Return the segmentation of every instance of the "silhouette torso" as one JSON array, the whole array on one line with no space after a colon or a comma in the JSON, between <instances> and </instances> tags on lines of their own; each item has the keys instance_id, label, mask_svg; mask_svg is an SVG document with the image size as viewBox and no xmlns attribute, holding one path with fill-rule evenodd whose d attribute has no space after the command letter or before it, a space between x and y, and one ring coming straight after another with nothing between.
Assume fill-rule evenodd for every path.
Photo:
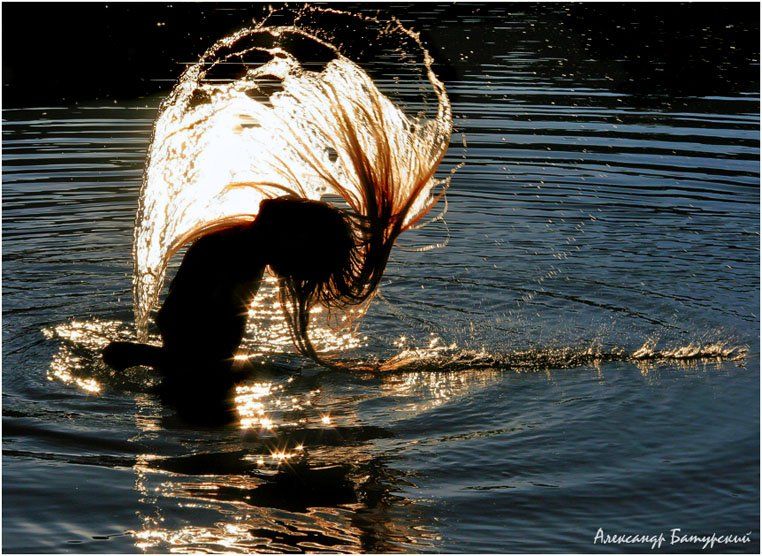
<instances>
[{"instance_id":1,"label":"silhouette torso","mask_svg":"<svg viewBox=\"0 0 762 556\"><path fill-rule=\"evenodd\" d=\"M257 235L249 225L241 225L205 236L193 243L186 253L156 319L162 337L164 350L170 360L200 363L202 361L212 362L231 358L239 345L244 334L249 306L258 289L265 265L261 252Z\"/></svg>"}]
</instances>

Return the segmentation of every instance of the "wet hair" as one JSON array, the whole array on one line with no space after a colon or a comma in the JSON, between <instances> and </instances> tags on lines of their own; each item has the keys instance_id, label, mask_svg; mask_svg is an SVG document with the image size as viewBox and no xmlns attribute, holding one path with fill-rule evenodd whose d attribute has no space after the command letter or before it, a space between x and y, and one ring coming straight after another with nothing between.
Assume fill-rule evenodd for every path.
<instances>
[{"instance_id":1,"label":"wet hair","mask_svg":"<svg viewBox=\"0 0 762 556\"><path fill-rule=\"evenodd\" d=\"M331 86L324 84L321 88L326 98L333 99L329 104L334 116L314 131L343 155L343 163L349 170L350 185L344 181L325 161L306 155L302 161L341 196L349 209L342 214L351 231L353 245L350 254L329 278L321 283L289 278L281 281L281 300L295 345L300 352L327 366L338 366L320 356L311 344L308 333L310 308L317 302L330 306L363 305L375 295L387 264L391 250L399 234L415 225L444 196L444 189L437 195L426 195L447 146L447 142L426 156L401 156L397 150L414 147L400 143L399 138L389 134L383 100L374 96L369 106L345 105ZM310 153L310 149L303 149L302 153Z\"/></svg>"},{"instance_id":2,"label":"wet hair","mask_svg":"<svg viewBox=\"0 0 762 556\"><path fill-rule=\"evenodd\" d=\"M280 298L295 346L303 354L320 360L309 339L308 333L310 310L317 303L327 306L343 305L345 296L351 291L352 271L356 254L356 242L350 221L345 212L326 203L293 197L282 197L263 201L256 220L258 232L262 234L266 247L266 257L269 268L279 278Z\"/></svg>"},{"instance_id":3,"label":"wet hair","mask_svg":"<svg viewBox=\"0 0 762 556\"><path fill-rule=\"evenodd\" d=\"M389 124L388 102L376 89L367 89L368 100L343 98L333 84L314 82L312 92L314 104L326 107L331 116L310 121L310 132L337 156L320 157L296 128L291 135L293 155L300 157L300 163L331 192L340 196L347 209L339 209L322 202L301 200L302 217L291 216L289 207L298 207L297 195L305 191L298 176L285 165L281 170L283 183L239 183L228 185L229 190L241 187L258 187L269 194L286 191L295 194L263 201L259 215L240 215L194 231L195 237L232 225L261 219L274 225L282 217L283 232L272 236L282 238L284 251L292 253L294 261L276 260L271 267L280 278L280 299L295 347L303 354L326 366L341 366L320 356L313 347L308 333L311 308L317 303L330 307L361 306L361 310L343 315L354 318L362 314L377 290L394 244L399 235L419 222L444 195L448 180L436 183L434 175L447 149L451 128L429 137L427 127L420 123L411 123L401 131ZM434 183L444 184L437 195L429 194ZM316 265L310 271L301 261L314 260ZM438 118L449 119L449 103ZM292 218L300 218L299 226L288 226ZM342 171L337 171L335 159L340 159ZM336 234L323 233L332 229Z\"/></svg>"}]
</instances>

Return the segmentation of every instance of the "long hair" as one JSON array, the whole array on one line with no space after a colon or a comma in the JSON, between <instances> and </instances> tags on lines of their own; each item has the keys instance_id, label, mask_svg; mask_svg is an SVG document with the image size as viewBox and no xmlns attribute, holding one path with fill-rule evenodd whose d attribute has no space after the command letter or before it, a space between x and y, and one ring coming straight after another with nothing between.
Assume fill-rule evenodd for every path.
<instances>
[{"instance_id":1,"label":"long hair","mask_svg":"<svg viewBox=\"0 0 762 556\"><path fill-rule=\"evenodd\" d=\"M399 128L386 124L390 116L381 95L369 95L370 102L362 103L341 95L331 83L322 82L316 89L327 102L330 117L323 119L315 130L335 151L346 169L343 176L350 183L343 183L341 178L322 160L310 155L311 149L303 149L305 163L345 201L350 209L344 213L355 243L345 261L324 283L306 282L286 276L280 279L280 299L295 346L303 354L326 366L337 366L319 355L309 339L310 310L317 302L329 307L366 304L375 295L397 237L418 222L444 196L444 189L436 195L430 195L434 174L446 151L449 135L436 141L426 142L420 138L421 124L409 122L403 137L391 135L387 130ZM430 150L409 155L400 149L421 149L428 145ZM416 214L410 218L413 206Z\"/></svg>"},{"instance_id":2,"label":"long hair","mask_svg":"<svg viewBox=\"0 0 762 556\"><path fill-rule=\"evenodd\" d=\"M297 274L279 273L279 298L297 351L323 364L331 365L317 353L309 338L310 310L317 304L339 308L353 306L360 308L346 313L347 323L364 312L379 286L393 246L399 234L413 226L443 197L448 180L436 181L434 175L448 147L452 129L451 108L443 85L431 71L432 60L424 49L426 73L438 99L438 109L434 119L410 118L378 90L370 77L357 66L342 58L329 62L324 70L318 73L291 68L283 80L283 90L272 97L273 109L257 112L278 135L278 140L261 146L268 169L277 175L263 173L264 180L229 183L220 193L246 187L255 188L266 199L290 194L314 198L316 182L323 194L339 195L346 207L341 209L352 240L347 255L330 274L319 279L305 279ZM260 218L251 214L232 214L192 229L176 238L168 250L169 257L181 245L208 233ZM444 185L438 194L431 194L436 184Z\"/></svg>"}]
</instances>

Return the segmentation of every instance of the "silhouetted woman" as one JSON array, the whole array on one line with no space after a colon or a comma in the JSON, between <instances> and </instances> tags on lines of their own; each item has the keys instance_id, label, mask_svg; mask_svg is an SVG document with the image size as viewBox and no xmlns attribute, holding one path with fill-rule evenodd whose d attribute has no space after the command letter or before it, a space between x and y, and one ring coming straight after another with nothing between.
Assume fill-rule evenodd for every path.
<instances>
[{"instance_id":1,"label":"silhouetted woman","mask_svg":"<svg viewBox=\"0 0 762 556\"><path fill-rule=\"evenodd\" d=\"M249 308L258 289L266 266L281 280L283 288L297 293L306 307L319 300L330 304L332 298L348 293L346 285L352 269L355 236L345 213L325 203L286 197L264 201L256 218L250 224L237 224L203 236L194 242L187 251L156 319L163 343L162 347L126 342L112 342L103 352L105 363L118 370L137 365L152 366L163 373L162 390L165 396L179 403L188 417L197 412L207 414L224 412L227 406L228 391L232 384L233 359L244 335ZM308 309L297 317L307 325Z\"/></svg>"},{"instance_id":2,"label":"silhouetted woman","mask_svg":"<svg viewBox=\"0 0 762 556\"><path fill-rule=\"evenodd\" d=\"M128 343L115 343L105 348L104 359L116 369L143 363L163 370L165 377L165 392L200 406L216 392L230 387L231 361L244 333L248 308L267 265L279 280L280 301L297 351L328 367L337 365L317 353L308 337L310 310L315 304L338 307L367 303L375 294L397 236L420 221L444 194L444 186L438 194L432 194L432 187L448 182L435 180L434 174L449 144L451 129L450 107L442 86L439 120L447 124L440 128L411 123L391 134L388 122L396 118L378 92L366 106L355 99L342 100L336 88L315 84L315 105L328 110L312 129L338 154L344 172L337 172L333 164L304 148L302 163L325 184L327 190L340 197L347 209L338 209L326 203L285 197L263 201L255 219L241 215L214 225L214 230L196 229L167 249L166 260L181 243L196 240L188 250L157 319L164 346L160 348ZM226 188L254 187L266 192L270 184L235 183ZM299 192L299 178L284 170L283 177ZM275 183L275 189L290 189Z\"/></svg>"}]
</instances>

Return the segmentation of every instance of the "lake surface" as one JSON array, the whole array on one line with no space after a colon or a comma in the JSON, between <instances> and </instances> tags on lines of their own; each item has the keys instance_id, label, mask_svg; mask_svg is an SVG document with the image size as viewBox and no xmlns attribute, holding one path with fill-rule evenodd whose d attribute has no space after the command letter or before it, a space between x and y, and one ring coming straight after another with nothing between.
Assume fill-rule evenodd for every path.
<instances>
[{"instance_id":1,"label":"lake surface","mask_svg":"<svg viewBox=\"0 0 762 556\"><path fill-rule=\"evenodd\" d=\"M667 18L644 30L642 52L615 32L595 34L602 21L554 8L488 6L453 18L445 5L397 9L425 36L442 62L458 128L446 166L466 160L449 189L446 228L440 221L402 237L354 347L343 354L347 359L394 358L400 369L381 374L326 371L291 354L270 355L239 391L240 414L261 416L258 426L198 427L183 422L150 390L156 378L139 369L119 376L101 365L98 346L131 329L132 230L147 146L161 96L3 109L3 550L13 552L328 551L414 552L647 551L647 545L593 545L596 532L654 535L681 527L683 534L750 534L750 543L718 546L714 550L752 552L759 550L759 206L759 96L758 51L723 57L736 36L684 20L680 31L704 49L685 63L708 71L706 80L659 58L658 45L676 35ZM282 339L262 330L249 347L267 352ZM663 550L699 551L700 545L666 545ZM645 70L633 61L638 53L653 57Z\"/></svg>"}]
</instances>

